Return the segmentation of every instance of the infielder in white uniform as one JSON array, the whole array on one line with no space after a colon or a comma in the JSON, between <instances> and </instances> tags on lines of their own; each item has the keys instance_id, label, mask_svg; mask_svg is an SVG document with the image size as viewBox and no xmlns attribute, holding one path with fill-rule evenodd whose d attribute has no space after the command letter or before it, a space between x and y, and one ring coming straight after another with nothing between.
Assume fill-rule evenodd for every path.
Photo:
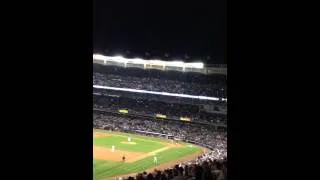
<instances>
[{"instance_id":1,"label":"infielder in white uniform","mask_svg":"<svg viewBox=\"0 0 320 180\"><path fill-rule=\"evenodd\" d=\"M115 146L113 144L112 146L112 152L116 151L115 150Z\"/></svg>"},{"instance_id":2,"label":"infielder in white uniform","mask_svg":"<svg viewBox=\"0 0 320 180\"><path fill-rule=\"evenodd\" d=\"M131 142L131 137L128 137L128 142Z\"/></svg>"},{"instance_id":3,"label":"infielder in white uniform","mask_svg":"<svg viewBox=\"0 0 320 180\"><path fill-rule=\"evenodd\" d=\"M158 157L154 156L154 163L157 164L157 158Z\"/></svg>"}]
</instances>

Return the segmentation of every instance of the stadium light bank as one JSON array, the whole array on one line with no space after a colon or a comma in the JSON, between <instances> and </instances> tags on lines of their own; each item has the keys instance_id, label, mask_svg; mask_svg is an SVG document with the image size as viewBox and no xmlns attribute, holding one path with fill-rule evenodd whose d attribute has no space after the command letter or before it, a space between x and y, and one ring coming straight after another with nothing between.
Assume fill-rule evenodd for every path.
<instances>
[{"instance_id":1,"label":"stadium light bank","mask_svg":"<svg viewBox=\"0 0 320 180\"><path fill-rule=\"evenodd\" d=\"M127 64L128 63L133 64L137 64L144 65L145 68L148 65L153 65L167 67L179 67L184 69L187 68L203 69L204 68L204 64L201 62L194 62L188 63L181 61L164 61L155 59L153 60L147 60L139 58L133 58L131 59L120 56L106 56L99 54L93 54L93 60L102 61L103 61L105 65L108 62L106 61L121 63Z\"/></svg>"},{"instance_id":2,"label":"stadium light bank","mask_svg":"<svg viewBox=\"0 0 320 180\"><path fill-rule=\"evenodd\" d=\"M102 89L114 90L121 91L131 92L140 93L150 94L161 95L169 96L180 97L189 98L205 100L217 101L220 99L216 97L198 96L183 94L172 93L164 92L160 92L152 91L142 90L127 88L119 88L107 86L93 85L93 88ZM222 101L227 102L227 100L226 98L222 98Z\"/></svg>"}]
</instances>

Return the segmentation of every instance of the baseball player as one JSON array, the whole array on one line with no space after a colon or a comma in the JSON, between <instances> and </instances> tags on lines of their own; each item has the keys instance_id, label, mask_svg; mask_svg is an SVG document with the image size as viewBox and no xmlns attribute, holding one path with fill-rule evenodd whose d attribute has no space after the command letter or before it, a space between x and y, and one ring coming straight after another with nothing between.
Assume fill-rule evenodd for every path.
<instances>
[{"instance_id":1,"label":"baseball player","mask_svg":"<svg viewBox=\"0 0 320 180\"><path fill-rule=\"evenodd\" d=\"M154 156L154 161L153 159L155 165L156 163L157 165L157 158L158 157Z\"/></svg>"},{"instance_id":2,"label":"baseball player","mask_svg":"<svg viewBox=\"0 0 320 180\"><path fill-rule=\"evenodd\" d=\"M112 146L112 152L116 151L115 150L115 146L113 144Z\"/></svg>"}]
</instances>

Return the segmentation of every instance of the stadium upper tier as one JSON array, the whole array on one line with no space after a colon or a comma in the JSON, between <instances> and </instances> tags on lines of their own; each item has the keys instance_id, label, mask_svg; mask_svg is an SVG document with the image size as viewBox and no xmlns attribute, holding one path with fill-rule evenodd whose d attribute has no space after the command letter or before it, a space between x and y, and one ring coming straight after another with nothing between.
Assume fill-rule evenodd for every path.
<instances>
[{"instance_id":1,"label":"stadium upper tier","mask_svg":"<svg viewBox=\"0 0 320 180\"><path fill-rule=\"evenodd\" d=\"M225 64L221 64L209 65L205 66L202 62L199 61L195 62L186 62L179 60L169 61L165 61L157 59L152 59L148 60L139 58L127 58L120 56L106 56L99 54L93 54L93 63L105 65L114 65L122 67L134 67L144 69L148 69L169 70L187 72L195 72L205 74L218 74L227 75L227 65Z\"/></svg>"},{"instance_id":2,"label":"stadium upper tier","mask_svg":"<svg viewBox=\"0 0 320 180\"><path fill-rule=\"evenodd\" d=\"M165 71L153 70L149 69L147 70L136 68L126 68L115 66L105 66L94 64L93 81L94 85L106 86L122 88L127 88L151 91L185 94L199 96L205 96L223 98L227 98L227 80L226 76L222 75L205 75L197 73L184 73L176 71Z\"/></svg>"}]
</instances>

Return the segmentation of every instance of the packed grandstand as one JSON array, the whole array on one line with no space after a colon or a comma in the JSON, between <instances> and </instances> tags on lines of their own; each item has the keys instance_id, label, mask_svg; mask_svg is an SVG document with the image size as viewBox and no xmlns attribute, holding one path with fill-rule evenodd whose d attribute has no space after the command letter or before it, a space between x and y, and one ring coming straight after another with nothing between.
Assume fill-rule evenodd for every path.
<instances>
[{"instance_id":1,"label":"packed grandstand","mask_svg":"<svg viewBox=\"0 0 320 180\"><path fill-rule=\"evenodd\" d=\"M211 179L226 180L227 160L227 75L217 68L215 73L208 73L211 69L204 71L207 66L197 64L194 66L190 63L181 63L171 64L167 62L139 60L136 61L123 58L110 58L100 55L94 55L93 74L93 122L94 128L148 135L167 135L183 141L196 144L210 149L210 151L189 162L185 162L169 169L152 173L141 172L134 177L128 177L128 179L136 179L140 180L153 179L161 180L178 179Z\"/></svg>"}]
</instances>

